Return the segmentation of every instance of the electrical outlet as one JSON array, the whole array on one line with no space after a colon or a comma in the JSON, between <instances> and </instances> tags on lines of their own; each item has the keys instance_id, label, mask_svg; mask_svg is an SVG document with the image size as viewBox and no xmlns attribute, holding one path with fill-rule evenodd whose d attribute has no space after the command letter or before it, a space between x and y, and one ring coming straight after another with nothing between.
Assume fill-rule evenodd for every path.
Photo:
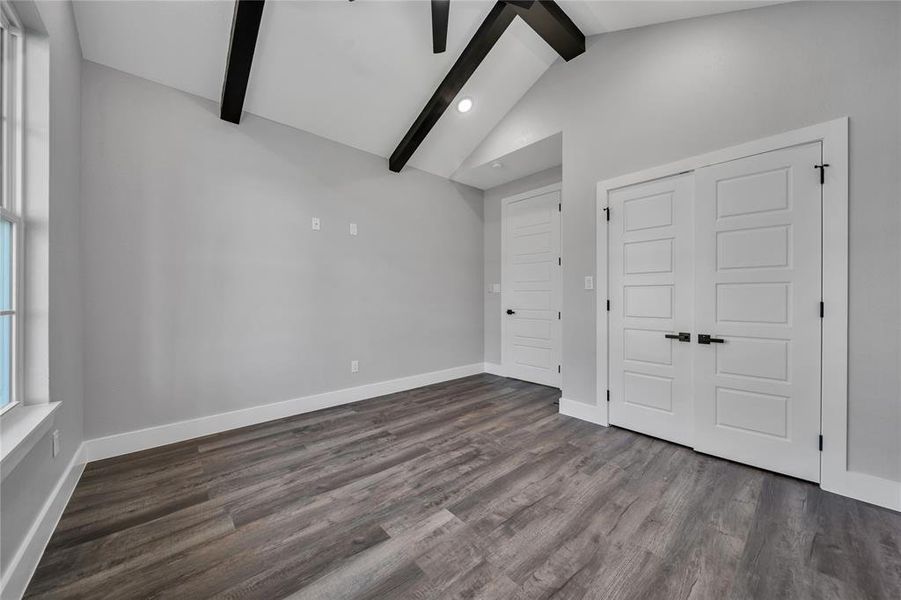
<instances>
[{"instance_id":1,"label":"electrical outlet","mask_svg":"<svg viewBox=\"0 0 901 600\"><path fill-rule=\"evenodd\" d=\"M349 230L350 235L352 236L356 236L358 232L357 224L355 223L350 223Z\"/></svg>"},{"instance_id":2,"label":"electrical outlet","mask_svg":"<svg viewBox=\"0 0 901 600\"><path fill-rule=\"evenodd\" d=\"M312 230L317 231L321 229L320 219L316 217L312 217Z\"/></svg>"},{"instance_id":3,"label":"electrical outlet","mask_svg":"<svg viewBox=\"0 0 901 600\"><path fill-rule=\"evenodd\" d=\"M594 285L593 276L585 276L584 279L584 289L587 290L592 290L594 289Z\"/></svg>"},{"instance_id":4,"label":"electrical outlet","mask_svg":"<svg viewBox=\"0 0 901 600\"><path fill-rule=\"evenodd\" d=\"M54 430L52 433L52 456L55 457L59 454L60 446L59 430Z\"/></svg>"},{"instance_id":5,"label":"electrical outlet","mask_svg":"<svg viewBox=\"0 0 901 600\"><path fill-rule=\"evenodd\" d=\"M359 370L359 361L357 360L352 360L351 363L351 372L356 374Z\"/></svg>"}]
</instances>

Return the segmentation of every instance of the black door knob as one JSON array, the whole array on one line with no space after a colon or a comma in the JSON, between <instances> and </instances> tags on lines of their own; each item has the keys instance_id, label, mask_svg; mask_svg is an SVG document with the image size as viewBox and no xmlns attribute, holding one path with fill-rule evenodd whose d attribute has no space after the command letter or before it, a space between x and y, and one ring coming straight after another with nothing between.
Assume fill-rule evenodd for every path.
<instances>
[{"instance_id":1,"label":"black door knob","mask_svg":"<svg viewBox=\"0 0 901 600\"><path fill-rule=\"evenodd\" d=\"M677 334L665 334L665 338L670 339L675 339L681 342L690 342L690 333L686 332L680 332Z\"/></svg>"},{"instance_id":2,"label":"black door knob","mask_svg":"<svg viewBox=\"0 0 901 600\"><path fill-rule=\"evenodd\" d=\"M515 311L511 309L507 309L506 312L506 314L511 315L515 314Z\"/></svg>"}]
</instances>

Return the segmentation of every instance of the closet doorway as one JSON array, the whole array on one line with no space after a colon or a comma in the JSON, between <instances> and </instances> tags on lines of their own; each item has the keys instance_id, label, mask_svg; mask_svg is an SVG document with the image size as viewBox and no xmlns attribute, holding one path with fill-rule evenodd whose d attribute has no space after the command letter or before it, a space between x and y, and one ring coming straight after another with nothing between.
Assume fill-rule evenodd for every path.
<instances>
[{"instance_id":1,"label":"closet doorway","mask_svg":"<svg viewBox=\"0 0 901 600\"><path fill-rule=\"evenodd\" d=\"M821 480L822 416L824 292L823 202L825 179L822 141L810 141L705 164L667 176L633 178L628 184L606 187L599 195L599 281L605 276L608 302L604 311L599 307L599 369L599 381L605 381L608 423L692 447L699 451L815 482Z\"/></svg>"}]
</instances>

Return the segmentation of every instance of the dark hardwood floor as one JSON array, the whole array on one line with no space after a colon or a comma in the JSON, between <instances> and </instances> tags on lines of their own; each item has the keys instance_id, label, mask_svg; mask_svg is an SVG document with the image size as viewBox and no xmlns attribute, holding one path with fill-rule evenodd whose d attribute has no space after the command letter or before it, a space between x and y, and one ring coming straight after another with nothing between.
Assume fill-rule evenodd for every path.
<instances>
[{"instance_id":1,"label":"dark hardwood floor","mask_svg":"<svg viewBox=\"0 0 901 600\"><path fill-rule=\"evenodd\" d=\"M616 428L603 428L556 414L559 391L485 374L89 464L54 534L27 593L27 598L328 599L556 598L679 599L901 599L901 515L825 492L813 485L699 454L688 449Z\"/></svg>"}]
</instances>

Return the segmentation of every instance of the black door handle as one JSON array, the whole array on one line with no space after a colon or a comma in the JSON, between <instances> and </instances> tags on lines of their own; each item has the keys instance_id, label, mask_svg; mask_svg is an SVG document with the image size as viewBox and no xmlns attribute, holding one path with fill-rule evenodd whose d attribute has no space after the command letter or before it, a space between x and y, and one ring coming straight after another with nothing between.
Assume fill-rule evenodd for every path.
<instances>
[{"instance_id":1,"label":"black door handle","mask_svg":"<svg viewBox=\"0 0 901 600\"><path fill-rule=\"evenodd\" d=\"M723 343L726 341L721 338L716 338L712 337L708 334L698 334L698 343L706 345L712 343Z\"/></svg>"},{"instance_id":2,"label":"black door handle","mask_svg":"<svg viewBox=\"0 0 901 600\"><path fill-rule=\"evenodd\" d=\"M515 311L511 309L507 309L506 312L506 314L511 315L515 314Z\"/></svg>"},{"instance_id":3,"label":"black door handle","mask_svg":"<svg viewBox=\"0 0 901 600\"><path fill-rule=\"evenodd\" d=\"M691 334L687 332L681 332L677 334L665 334L665 338L670 339L675 339L681 342L691 342Z\"/></svg>"}]
</instances>

